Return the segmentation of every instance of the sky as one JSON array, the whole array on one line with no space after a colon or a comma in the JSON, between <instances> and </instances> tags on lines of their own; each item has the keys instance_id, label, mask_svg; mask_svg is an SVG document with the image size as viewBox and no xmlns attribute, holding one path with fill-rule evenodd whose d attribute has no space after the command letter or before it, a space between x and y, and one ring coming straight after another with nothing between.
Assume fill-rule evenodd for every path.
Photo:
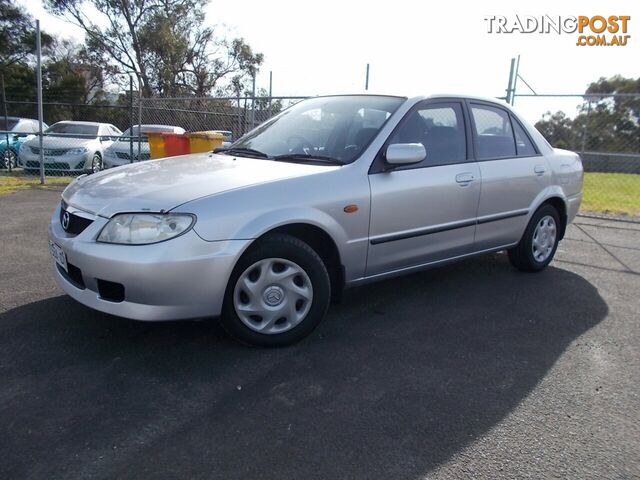
<instances>
[{"instance_id":1,"label":"sky","mask_svg":"<svg viewBox=\"0 0 640 480\"><path fill-rule=\"evenodd\" d=\"M370 64L369 92L411 96L438 93L458 93L493 97L505 95L511 58L520 55L520 74L537 93L582 93L591 81L617 74L637 78L640 72L640 2L627 0L606 2L589 0L519 2L487 0L481 2L398 0L392 2L329 0L306 2L287 0L228 2L212 0L207 10L206 22L230 36L244 38L254 50L264 54L265 61L257 78L258 87L268 88L270 70L273 74L273 94L281 96L364 93L366 63ZM512 19L516 16L561 16L628 15L629 41L625 47L576 46L577 33L488 34L486 17L497 15ZM517 98L515 107L533 122L548 110L573 110L580 99ZM42 28L56 35L82 40L82 32L45 12L39 0L17 0L41 21ZM523 83L518 82L517 93L530 93Z\"/></svg>"}]
</instances>

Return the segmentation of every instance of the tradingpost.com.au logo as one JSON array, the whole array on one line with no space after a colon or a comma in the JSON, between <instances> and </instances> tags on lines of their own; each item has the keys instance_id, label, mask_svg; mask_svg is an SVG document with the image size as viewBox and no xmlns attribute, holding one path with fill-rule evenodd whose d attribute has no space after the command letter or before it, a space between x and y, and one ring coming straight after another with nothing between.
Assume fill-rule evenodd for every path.
<instances>
[{"instance_id":1,"label":"tradingpost.com.au logo","mask_svg":"<svg viewBox=\"0 0 640 480\"><path fill-rule=\"evenodd\" d=\"M497 15L484 17L487 27L487 32L491 34L510 34L514 33L527 34L537 33L542 34L576 34L576 46L626 46L631 36L627 34L631 17L627 15L596 16L549 16L515 15L510 17Z\"/></svg>"}]
</instances>

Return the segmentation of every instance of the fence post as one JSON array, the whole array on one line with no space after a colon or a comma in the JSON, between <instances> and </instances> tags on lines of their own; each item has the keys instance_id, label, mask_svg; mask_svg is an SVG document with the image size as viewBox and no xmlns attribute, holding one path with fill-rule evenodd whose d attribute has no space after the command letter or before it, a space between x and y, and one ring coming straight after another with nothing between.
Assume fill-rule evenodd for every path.
<instances>
[{"instance_id":1,"label":"fence post","mask_svg":"<svg viewBox=\"0 0 640 480\"><path fill-rule=\"evenodd\" d=\"M130 81L129 90L129 120L130 126L129 130L130 134L129 136L130 156L130 163L133 163L133 128L134 114L133 91L133 78L131 74L129 76Z\"/></svg>"},{"instance_id":2,"label":"fence post","mask_svg":"<svg viewBox=\"0 0 640 480\"><path fill-rule=\"evenodd\" d=\"M6 101L5 90L4 73L0 73L1 89L2 100L4 117L5 121L6 138L5 149L3 154L6 158L8 160L8 164L5 165L8 169L10 173L12 168L9 151L9 146L10 138L8 128L8 114Z\"/></svg>"},{"instance_id":3,"label":"fence post","mask_svg":"<svg viewBox=\"0 0 640 480\"><path fill-rule=\"evenodd\" d=\"M41 45L40 24L39 20L36 20L36 39L37 61L37 96L38 108L39 130L39 149L40 171L40 182L43 186L45 183L44 155L43 146L43 111L42 88L42 78Z\"/></svg>"},{"instance_id":4,"label":"fence post","mask_svg":"<svg viewBox=\"0 0 640 480\"><path fill-rule=\"evenodd\" d=\"M589 99L588 102L588 107L586 117L584 122L583 125L582 137L581 142L581 153L584 153L586 148L586 140L588 132L588 125L590 117L591 109L591 99Z\"/></svg>"}]
</instances>

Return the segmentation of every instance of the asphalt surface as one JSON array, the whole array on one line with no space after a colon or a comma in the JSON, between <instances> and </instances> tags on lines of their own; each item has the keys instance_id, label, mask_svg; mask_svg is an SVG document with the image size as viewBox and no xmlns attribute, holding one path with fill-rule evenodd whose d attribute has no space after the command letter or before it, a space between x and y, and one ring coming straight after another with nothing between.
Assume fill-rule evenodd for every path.
<instances>
[{"instance_id":1,"label":"asphalt surface","mask_svg":"<svg viewBox=\"0 0 640 480\"><path fill-rule=\"evenodd\" d=\"M26 190L0 198L0 478L273 478L329 479L456 478L640 478L640 225L584 220L571 227L551 267L541 274L523 274L511 268L504 254L491 255L354 290L330 314L311 337L294 347L274 350L248 348L232 342L214 321L148 324L129 321L91 311L64 295L53 283L46 244L45 226L59 196L57 191Z\"/></svg>"}]
</instances>

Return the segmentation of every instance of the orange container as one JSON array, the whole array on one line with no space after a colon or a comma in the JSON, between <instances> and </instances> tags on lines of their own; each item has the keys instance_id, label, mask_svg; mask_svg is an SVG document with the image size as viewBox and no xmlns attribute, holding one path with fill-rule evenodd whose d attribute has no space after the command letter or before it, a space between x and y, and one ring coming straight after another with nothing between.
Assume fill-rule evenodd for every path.
<instances>
[{"instance_id":1,"label":"orange container","mask_svg":"<svg viewBox=\"0 0 640 480\"><path fill-rule=\"evenodd\" d=\"M149 144L150 150L150 158L155 159L162 158L166 156L165 151L164 139L161 132L145 132L144 134L147 136Z\"/></svg>"},{"instance_id":2,"label":"orange container","mask_svg":"<svg viewBox=\"0 0 640 480\"><path fill-rule=\"evenodd\" d=\"M172 156L184 155L190 153L190 141L188 136L184 134L170 133L161 133L164 140L165 154L167 157Z\"/></svg>"}]
</instances>

